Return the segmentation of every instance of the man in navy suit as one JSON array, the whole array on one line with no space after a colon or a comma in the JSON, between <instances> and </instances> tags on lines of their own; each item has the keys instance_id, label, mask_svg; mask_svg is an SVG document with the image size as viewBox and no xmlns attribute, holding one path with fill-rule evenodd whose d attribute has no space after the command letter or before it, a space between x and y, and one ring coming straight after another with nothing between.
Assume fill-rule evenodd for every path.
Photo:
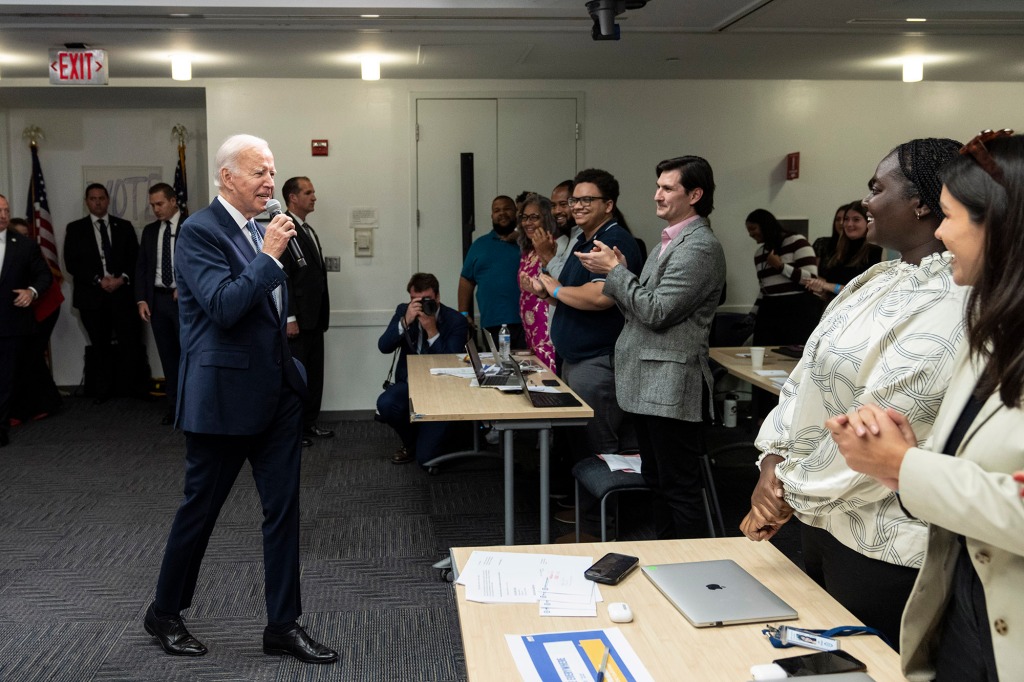
<instances>
[{"instance_id":1,"label":"man in navy suit","mask_svg":"<svg viewBox=\"0 0 1024 682\"><path fill-rule=\"evenodd\" d=\"M191 606L201 562L218 515L245 460L250 463L264 513L263 534L266 603L268 622L263 635L263 649L266 654L288 654L309 663L334 663L338 653L312 639L296 621L301 614L299 544L299 494L301 455L301 418L306 389L302 368L290 355L285 330L287 295L280 258L295 233L293 222L285 215L277 215L264 230L253 220L273 195L275 168L273 156L265 140L247 135L234 135L224 142L215 156L217 196L210 206L187 218L178 232L175 269L181 329L182 356L180 365L176 424L186 436L185 495L171 527L154 599L145 616L145 628L169 654L199 656L208 651L186 628L179 612Z\"/></svg>"},{"instance_id":2,"label":"man in navy suit","mask_svg":"<svg viewBox=\"0 0 1024 682\"><path fill-rule=\"evenodd\" d=\"M440 455L448 424L442 422L411 424L409 420L409 404L407 358L408 354L436 354L459 353L465 349L468 332L468 319L451 308L441 304L439 298L439 282L433 274L419 273L413 275L406 287L411 301L398 305L394 316L377 343L381 353L391 353L400 349L394 381L378 398L377 411L380 419L395 429L404 444L392 457L392 464L403 464L415 460L422 464Z\"/></svg>"},{"instance_id":3,"label":"man in navy suit","mask_svg":"<svg viewBox=\"0 0 1024 682\"><path fill-rule=\"evenodd\" d=\"M173 187L166 183L158 183L149 189L149 204L157 220L144 227L136 265L134 282L136 303L141 321L150 323L165 376L165 388L168 401L168 410L161 423L169 426L174 423L180 350L177 293L173 271L175 238L182 219Z\"/></svg>"},{"instance_id":4,"label":"man in navy suit","mask_svg":"<svg viewBox=\"0 0 1024 682\"><path fill-rule=\"evenodd\" d=\"M8 228L10 221L10 209L8 200L0 194L0 448L9 443L9 424L10 402L17 368L28 366L25 354L30 336L35 328L35 320L30 304L51 285L52 276L37 244L33 241Z\"/></svg>"},{"instance_id":5,"label":"man in navy suit","mask_svg":"<svg viewBox=\"0 0 1024 682\"><path fill-rule=\"evenodd\" d=\"M95 398L100 403L113 396L120 382L129 394L143 395L149 376L148 363L143 371L143 350L141 344L141 330L131 285L137 259L138 241L132 223L109 214L109 196L105 185L93 183L86 188L85 201L90 215L67 224L64 246L65 265L74 282L72 304L79 312L93 349L90 364L96 369ZM122 367L128 369L123 376L118 376ZM112 342L117 337L116 356Z\"/></svg>"}]
</instances>

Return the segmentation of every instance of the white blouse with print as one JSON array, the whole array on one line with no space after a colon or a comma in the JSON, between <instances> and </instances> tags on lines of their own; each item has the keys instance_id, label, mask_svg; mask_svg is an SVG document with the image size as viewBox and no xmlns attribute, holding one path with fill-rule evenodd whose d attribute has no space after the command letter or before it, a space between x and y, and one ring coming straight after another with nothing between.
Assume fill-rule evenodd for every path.
<instances>
[{"instance_id":1,"label":"white blouse with print","mask_svg":"<svg viewBox=\"0 0 1024 682\"><path fill-rule=\"evenodd\" d=\"M969 289L953 284L949 253L930 255L917 266L896 260L879 263L849 283L827 309L806 344L804 354L781 391L780 402L763 424L755 443L763 455L777 454L785 458L776 469L787 500L801 521L826 530L845 545L869 557L903 566L920 567L926 542L926 524L904 514L894 492L871 477L849 470L824 424L827 419L869 403L893 408L907 417L921 443L928 437L953 369L955 352L965 339L964 306Z\"/></svg>"}]
</instances>

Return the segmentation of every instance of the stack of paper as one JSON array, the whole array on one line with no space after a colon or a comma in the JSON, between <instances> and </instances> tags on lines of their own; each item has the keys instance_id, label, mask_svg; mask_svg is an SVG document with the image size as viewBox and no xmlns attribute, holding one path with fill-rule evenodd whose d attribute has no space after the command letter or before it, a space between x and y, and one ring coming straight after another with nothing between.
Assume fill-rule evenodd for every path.
<instances>
[{"instance_id":1,"label":"stack of paper","mask_svg":"<svg viewBox=\"0 0 1024 682\"><path fill-rule=\"evenodd\" d=\"M639 454L631 455L605 454L596 455L607 463L611 471L623 471L629 473L641 473L641 457Z\"/></svg>"},{"instance_id":2,"label":"stack of paper","mask_svg":"<svg viewBox=\"0 0 1024 682\"><path fill-rule=\"evenodd\" d=\"M596 602L602 600L597 584L584 578L584 571L593 564L593 558L587 557L499 552L474 551L461 571L457 583L466 586L466 600L484 603L539 603L540 615L561 616L596 616Z\"/></svg>"}]
</instances>

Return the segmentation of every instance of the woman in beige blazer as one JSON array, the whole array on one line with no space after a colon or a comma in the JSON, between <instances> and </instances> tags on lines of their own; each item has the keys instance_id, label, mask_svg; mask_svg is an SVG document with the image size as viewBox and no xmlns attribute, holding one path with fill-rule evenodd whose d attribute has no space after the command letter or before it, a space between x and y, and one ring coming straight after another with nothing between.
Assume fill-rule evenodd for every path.
<instances>
[{"instance_id":1,"label":"woman in beige blazer","mask_svg":"<svg viewBox=\"0 0 1024 682\"><path fill-rule=\"evenodd\" d=\"M958 285L972 286L966 310L969 343L963 348L929 440L923 448L915 447L916 437L902 414L870 405L826 423L850 468L871 475L897 492L906 511L930 524L925 559L903 616L901 646L904 671L910 680L949 680L965 682L1021 679L1024 668L1024 506L1013 473L1024 466L1024 267L1024 136L1012 136L1011 131L985 132L964 146L960 157L943 170L942 206L947 217L936 232L954 256L953 277Z\"/></svg>"}]
</instances>

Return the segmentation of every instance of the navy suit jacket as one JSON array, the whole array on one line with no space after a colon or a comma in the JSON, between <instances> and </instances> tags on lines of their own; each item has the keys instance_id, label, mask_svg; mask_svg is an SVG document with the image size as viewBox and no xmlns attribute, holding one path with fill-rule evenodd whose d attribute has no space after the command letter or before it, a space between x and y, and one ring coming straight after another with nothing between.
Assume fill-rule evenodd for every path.
<instances>
[{"instance_id":1,"label":"navy suit jacket","mask_svg":"<svg viewBox=\"0 0 1024 682\"><path fill-rule=\"evenodd\" d=\"M305 400L305 372L289 353L285 329L286 310L278 313L271 293L285 282L284 270L268 255L256 252L253 245L218 199L214 199L210 206L188 217L178 229L175 270L178 293L181 350L176 426L188 432L228 435L250 435L264 432L271 423L282 391L292 388ZM282 305L287 306L287 291L282 291Z\"/></svg>"},{"instance_id":2,"label":"navy suit jacket","mask_svg":"<svg viewBox=\"0 0 1024 682\"><path fill-rule=\"evenodd\" d=\"M388 326L378 341L379 350L383 353L392 353L400 346L401 350L395 374L396 382L408 383L408 374L406 358L408 354L419 354L412 342L421 331L417 322L404 333L399 330L399 323L404 317L409 304L404 303L397 306L396 312ZM464 351L468 334L468 324L466 318L454 309L440 304L437 316L439 337L432 346L427 344L427 340L423 339L423 354L436 354L459 353Z\"/></svg>"},{"instance_id":3,"label":"navy suit jacket","mask_svg":"<svg viewBox=\"0 0 1024 682\"><path fill-rule=\"evenodd\" d=\"M41 253L39 246L32 240L21 235L11 228L6 228L6 249L0 274L0 336L6 337L30 335L36 326L32 306L20 308L14 305L13 289L26 289L33 286L40 295L46 292L52 281L52 275Z\"/></svg>"},{"instance_id":4,"label":"navy suit jacket","mask_svg":"<svg viewBox=\"0 0 1024 682\"><path fill-rule=\"evenodd\" d=\"M99 309L108 298L96 280L105 275L91 215L67 224L64 246L64 259L67 270L74 280L72 305L81 310ZM108 214L108 229L111 242L112 262L107 264L107 270L113 275L127 275L130 279L135 273L138 249L138 240L132 223ZM115 291L114 296L128 300L132 298L131 287L125 286Z\"/></svg>"}]
</instances>

